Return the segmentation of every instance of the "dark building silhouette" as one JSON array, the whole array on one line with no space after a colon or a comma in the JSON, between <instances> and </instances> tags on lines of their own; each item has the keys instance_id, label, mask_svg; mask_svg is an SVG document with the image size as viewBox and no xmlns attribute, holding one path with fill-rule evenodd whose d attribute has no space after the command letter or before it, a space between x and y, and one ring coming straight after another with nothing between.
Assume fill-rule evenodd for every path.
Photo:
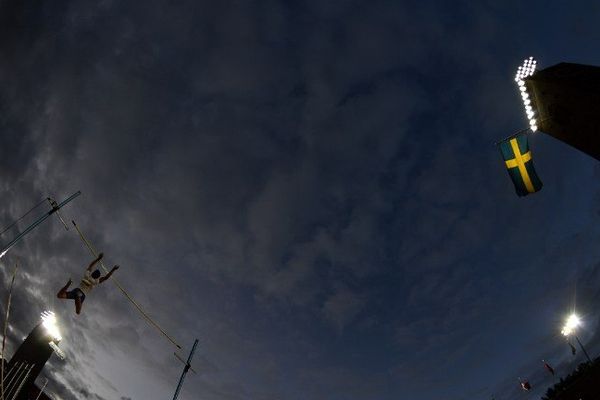
<instances>
[{"instance_id":1,"label":"dark building silhouette","mask_svg":"<svg viewBox=\"0 0 600 400\"><path fill-rule=\"evenodd\" d=\"M560 379L558 383L548 389L542 400L591 400L600 399L600 363L597 359L590 363L584 363L579 365L576 370L567 376Z\"/></svg>"},{"instance_id":2,"label":"dark building silhouette","mask_svg":"<svg viewBox=\"0 0 600 400\"><path fill-rule=\"evenodd\" d=\"M600 160L600 67L591 66L569 63L561 63L539 71L524 79L527 91L531 96L531 100L536 114L539 130L580 150L595 158Z\"/></svg>"},{"instance_id":3,"label":"dark building silhouette","mask_svg":"<svg viewBox=\"0 0 600 400\"><path fill-rule=\"evenodd\" d=\"M43 321L38 324L30 333L15 353L9 362L5 366L3 386L5 400L25 400L34 399L39 395L39 390L34 384L34 382L42 370L46 362L55 351L59 353L59 356L65 357L57 346L61 339L55 324L56 322L53 313L44 313L42 317ZM42 399L48 397L42 394L39 398Z\"/></svg>"}]
</instances>

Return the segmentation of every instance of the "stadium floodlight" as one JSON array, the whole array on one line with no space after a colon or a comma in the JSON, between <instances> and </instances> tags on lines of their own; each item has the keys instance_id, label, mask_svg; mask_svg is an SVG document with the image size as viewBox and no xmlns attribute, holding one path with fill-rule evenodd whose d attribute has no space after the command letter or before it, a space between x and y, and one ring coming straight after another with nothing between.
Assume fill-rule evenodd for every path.
<instances>
[{"instance_id":1,"label":"stadium floodlight","mask_svg":"<svg viewBox=\"0 0 600 400\"><path fill-rule=\"evenodd\" d=\"M62 339L59 329L58 329L56 317L53 311L44 311L41 315L42 320L42 324L54 342L59 343Z\"/></svg>"},{"instance_id":2,"label":"stadium floodlight","mask_svg":"<svg viewBox=\"0 0 600 400\"><path fill-rule=\"evenodd\" d=\"M534 117L536 115L526 86L525 79L534 74L535 72L537 62L532 56L524 60L521 66L518 67L515 80L521 93L521 95L526 114L532 131L537 131L537 122Z\"/></svg>"},{"instance_id":3,"label":"stadium floodlight","mask_svg":"<svg viewBox=\"0 0 600 400\"><path fill-rule=\"evenodd\" d=\"M581 323L581 321L579 317L575 314L571 314L567 319L561 331L561 332L564 336L568 336L572 334L576 331L576 329Z\"/></svg>"},{"instance_id":4,"label":"stadium floodlight","mask_svg":"<svg viewBox=\"0 0 600 400\"><path fill-rule=\"evenodd\" d=\"M561 331L562 334L567 337L572 336L575 338L589 362L592 363L592 361L582 343L577 336L576 333L577 328L581 325L581 321L579 317L573 312L567 319Z\"/></svg>"}]
</instances>

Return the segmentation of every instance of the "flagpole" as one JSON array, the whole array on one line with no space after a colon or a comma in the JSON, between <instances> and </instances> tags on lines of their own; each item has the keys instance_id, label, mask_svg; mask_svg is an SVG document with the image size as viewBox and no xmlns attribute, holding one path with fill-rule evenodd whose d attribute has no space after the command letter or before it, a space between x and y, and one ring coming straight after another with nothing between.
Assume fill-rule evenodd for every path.
<instances>
[{"instance_id":1,"label":"flagpole","mask_svg":"<svg viewBox=\"0 0 600 400\"><path fill-rule=\"evenodd\" d=\"M497 142L495 142L496 147L497 146L502 143L507 141L523 133L528 133L526 132L530 131L530 128L527 128L520 130L513 134Z\"/></svg>"},{"instance_id":2,"label":"flagpole","mask_svg":"<svg viewBox=\"0 0 600 400\"><path fill-rule=\"evenodd\" d=\"M573 335L576 339L580 346L583 352L591 365L592 361L586 350L580 340L577 335Z\"/></svg>"},{"instance_id":3,"label":"flagpole","mask_svg":"<svg viewBox=\"0 0 600 400\"><path fill-rule=\"evenodd\" d=\"M522 133L533 133L530 128L526 128L521 130L520 130L513 134L495 143L496 146L517 136ZM540 120L540 123L546 122L547 121L551 119L552 118L546 118L542 120Z\"/></svg>"}]
</instances>

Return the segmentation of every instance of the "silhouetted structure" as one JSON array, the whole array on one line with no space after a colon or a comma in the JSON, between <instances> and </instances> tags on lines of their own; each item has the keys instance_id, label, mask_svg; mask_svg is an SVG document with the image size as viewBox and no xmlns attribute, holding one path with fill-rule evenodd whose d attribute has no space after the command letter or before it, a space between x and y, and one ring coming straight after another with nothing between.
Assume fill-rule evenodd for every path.
<instances>
[{"instance_id":1,"label":"silhouetted structure","mask_svg":"<svg viewBox=\"0 0 600 400\"><path fill-rule=\"evenodd\" d=\"M4 380L4 396L5 400L26 400L35 399L39 393L39 389L34 384L34 382L53 352L57 351L62 354L60 350L57 346L61 336L55 326L54 314L49 313L45 313L43 322L39 323L31 332L15 353L9 362L5 365ZM47 398L44 394L40 399Z\"/></svg>"},{"instance_id":2,"label":"silhouetted structure","mask_svg":"<svg viewBox=\"0 0 600 400\"><path fill-rule=\"evenodd\" d=\"M43 392L40 393L40 388L33 384L27 393L27 399L30 400L54 400Z\"/></svg>"},{"instance_id":3,"label":"silhouetted structure","mask_svg":"<svg viewBox=\"0 0 600 400\"><path fill-rule=\"evenodd\" d=\"M531 100L534 108L537 112L537 118L539 130L556 138L600 160L600 67L591 66L569 63L561 63L539 71L524 80L528 91L532 96Z\"/></svg>"},{"instance_id":4,"label":"silhouetted structure","mask_svg":"<svg viewBox=\"0 0 600 400\"><path fill-rule=\"evenodd\" d=\"M600 363L597 359L592 363L583 363L578 366L577 369L566 377L560 379L560 382L549 388L542 400L591 400L600 399Z\"/></svg>"}]
</instances>

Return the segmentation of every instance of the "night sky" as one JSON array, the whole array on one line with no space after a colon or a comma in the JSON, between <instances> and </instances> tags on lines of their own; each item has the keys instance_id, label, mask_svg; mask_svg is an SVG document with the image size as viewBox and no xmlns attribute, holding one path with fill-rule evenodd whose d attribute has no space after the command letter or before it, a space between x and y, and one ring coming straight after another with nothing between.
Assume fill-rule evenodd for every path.
<instances>
[{"instance_id":1,"label":"night sky","mask_svg":"<svg viewBox=\"0 0 600 400\"><path fill-rule=\"evenodd\" d=\"M592 356L600 354L600 163L540 132L530 139L534 161L545 188L526 199L516 196L495 142L528 125L513 77L524 57L535 56L541 69L563 61L600 65L599 2L521 1L197 1L0 0L0 225L7 225L49 194L60 201L79 189L83 194L62 210L66 221L75 220L110 264L122 265L115 277L182 346L184 359L196 337L200 342L193 364L198 374L188 374L180 400L261 400L534 399L554 382L541 363L544 358L563 376L583 360L581 353L573 357L559 330L564 317L576 306L586 323L578 334ZM182 367L172 354L176 348L147 323L109 280L86 298L82 315L75 316L73 302L54 297L70 276L77 283L91 257L72 228L68 233L54 217L25 238L0 261L1 298L3 310L13 267L19 259L7 351L9 357L46 308L58 312L67 361L53 357L44 370L56 399L153 400L172 398ZM518 377L531 381L531 393L520 392ZM2 244L13 238L14 230L0 237Z\"/></svg>"}]
</instances>

